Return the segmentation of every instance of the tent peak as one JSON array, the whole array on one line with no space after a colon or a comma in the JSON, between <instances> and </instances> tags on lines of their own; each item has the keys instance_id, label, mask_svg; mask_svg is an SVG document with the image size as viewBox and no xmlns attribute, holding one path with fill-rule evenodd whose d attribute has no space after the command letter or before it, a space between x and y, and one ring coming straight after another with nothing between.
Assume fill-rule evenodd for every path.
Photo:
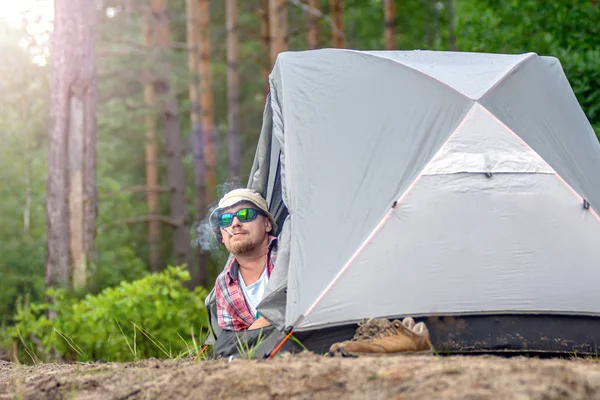
<instances>
[{"instance_id":1,"label":"tent peak","mask_svg":"<svg viewBox=\"0 0 600 400\"><path fill-rule=\"evenodd\" d=\"M524 62L530 59L539 57L536 53L508 54L423 50L361 50L327 48L323 49L284 52L279 54L275 67L283 69L283 74L288 69L288 65L314 58L315 62L323 60L334 73L336 69L351 67L353 56L369 56L391 61L420 72L450 87L469 98L476 100L484 95L507 75L519 68ZM370 73L366 69L365 74Z\"/></svg>"}]
</instances>

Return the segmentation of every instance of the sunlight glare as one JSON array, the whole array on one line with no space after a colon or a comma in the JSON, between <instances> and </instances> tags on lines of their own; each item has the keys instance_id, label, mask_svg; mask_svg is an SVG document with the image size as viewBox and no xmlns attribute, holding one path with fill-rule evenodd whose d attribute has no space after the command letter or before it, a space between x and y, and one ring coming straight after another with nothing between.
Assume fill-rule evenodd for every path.
<instances>
[{"instance_id":1,"label":"sunlight glare","mask_svg":"<svg viewBox=\"0 0 600 400\"><path fill-rule=\"evenodd\" d=\"M22 27L24 22L36 31L40 32L48 27L53 19L53 0L0 0L0 18L14 28Z\"/></svg>"},{"instance_id":2,"label":"sunlight glare","mask_svg":"<svg viewBox=\"0 0 600 400\"><path fill-rule=\"evenodd\" d=\"M18 42L19 46L30 52L33 62L38 65L46 65L49 51L49 42L50 34L53 28L52 22L54 17L53 0L0 0L0 24L4 23L8 27L17 31L21 31L24 36L13 40Z\"/></svg>"}]
</instances>

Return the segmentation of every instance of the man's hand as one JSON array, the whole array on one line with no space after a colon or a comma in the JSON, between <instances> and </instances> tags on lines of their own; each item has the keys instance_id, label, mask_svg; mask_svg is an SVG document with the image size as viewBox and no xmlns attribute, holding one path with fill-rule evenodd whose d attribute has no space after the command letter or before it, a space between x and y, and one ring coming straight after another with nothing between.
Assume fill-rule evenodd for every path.
<instances>
[{"instance_id":1,"label":"man's hand","mask_svg":"<svg viewBox=\"0 0 600 400\"><path fill-rule=\"evenodd\" d=\"M265 327L270 326L270 324L265 318L261 316L248 328L248 330L252 330L259 329Z\"/></svg>"}]
</instances>

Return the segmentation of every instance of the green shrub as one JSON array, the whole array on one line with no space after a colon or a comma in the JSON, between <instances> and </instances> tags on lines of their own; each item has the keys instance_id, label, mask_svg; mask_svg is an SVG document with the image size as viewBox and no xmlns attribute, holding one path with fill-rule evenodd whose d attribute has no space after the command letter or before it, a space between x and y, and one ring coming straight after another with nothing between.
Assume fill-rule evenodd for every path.
<instances>
[{"instance_id":1,"label":"green shrub","mask_svg":"<svg viewBox=\"0 0 600 400\"><path fill-rule=\"evenodd\" d=\"M183 282L189 280L189 273L180 267L168 267L164 272L150 275L133 282L124 282L113 288L107 288L97 295L89 295L79 301L60 290L49 291L47 295L55 299L51 305L37 303L20 305L15 318L16 323L8 329L10 340L17 346L19 359L24 362L46 361L59 358L64 360L85 361L128 361L150 357L170 358L188 354L196 350L200 332L207 333L208 319L204 303L207 292L204 288L197 288L192 292L183 286ZM47 313L55 313L55 318L49 321Z\"/></svg>"},{"instance_id":2,"label":"green shrub","mask_svg":"<svg viewBox=\"0 0 600 400\"><path fill-rule=\"evenodd\" d=\"M13 323L13 317L16 311L16 304L19 297L27 296L33 301L42 301L44 297L44 270L45 244L30 238L16 236L12 238L3 239L0 234L0 326ZM0 206L0 216L2 211Z\"/></svg>"},{"instance_id":3,"label":"green shrub","mask_svg":"<svg viewBox=\"0 0 600 400\"><path fill-rule=\"evenodd\" d=\"M148 273L146 265L136 254L132 247L121 246L123 247L114 247L109 251L104 250L99 253L96 262L89 266L89 276L87 288L92 294L96 294L109 287L113 287L118 285L125 281L133 281L144 278Z\"/></svg>"}]
</instances>

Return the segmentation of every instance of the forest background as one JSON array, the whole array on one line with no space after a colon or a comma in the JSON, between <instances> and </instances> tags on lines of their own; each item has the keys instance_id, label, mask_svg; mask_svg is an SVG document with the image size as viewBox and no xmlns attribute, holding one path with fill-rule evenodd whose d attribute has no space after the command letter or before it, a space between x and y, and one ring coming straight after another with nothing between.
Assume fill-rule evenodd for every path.
<instances>
[{"instance_id":1,"label":"forest background","mask_svg":"<svg viewBox=\"0 0 600 400\"><path fill-rule=\"evenodd\" d=\"M597 0L223 0L96 0L87 8L72 0L25 0L17 15L0 17L0 351L30 362L54 358L88 360L123 360L154 356L167 357L195 352L208 326L203 301L228 255L211 240L203 221L217 198L229 188L246 183L255 152L268 88L268 75L279 52L333 47L357 49L441 50L510 53L534 52L559 58L587 118L600 136L600 12Z\"/></svg>"}]
</instances>

